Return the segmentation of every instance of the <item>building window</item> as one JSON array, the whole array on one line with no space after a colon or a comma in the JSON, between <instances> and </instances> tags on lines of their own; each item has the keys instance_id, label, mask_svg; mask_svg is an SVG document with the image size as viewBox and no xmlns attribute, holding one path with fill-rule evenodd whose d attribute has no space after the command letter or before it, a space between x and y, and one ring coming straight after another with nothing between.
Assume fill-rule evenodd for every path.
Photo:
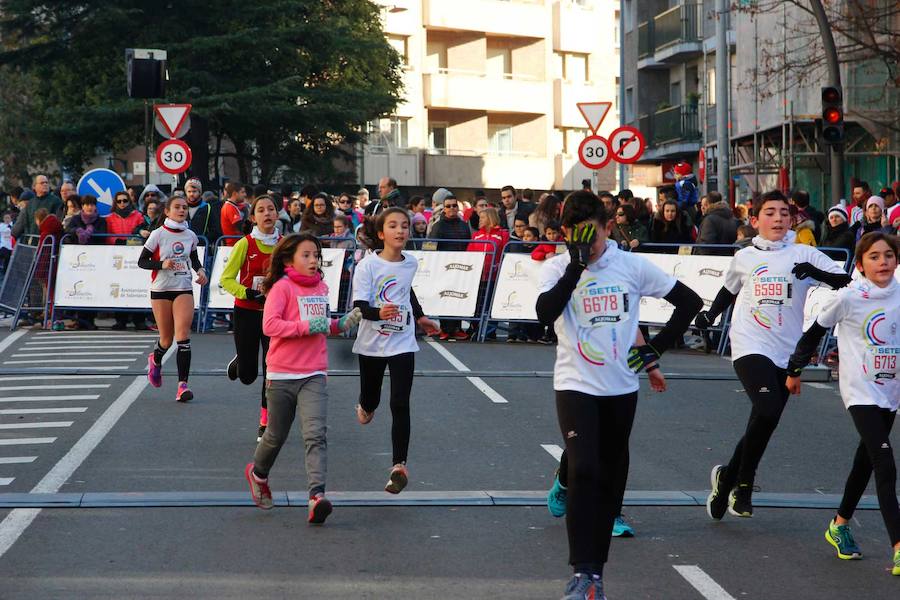
<instances>
[{"instance_id":1,"label":"building window","mask_svg":"<svg viewBox=\"0 0 900 600\"><path fill-rule=\"evenodd\" d=\"M501 43L497 43L489 39L486 50L486 70L488 75L495 78L512 78L512 50L508 45Z\"/></svg>"},{"instance_id":2,"label":"building window","mask_svg":"<svg viewBox=\"0 0 900 600\"><path fill-rule=\"evenodd\" d=\"M509 155L512 151L512 126L505 124L493 124L488 126L489 146L489 150L490 154L501 155Z\"/></svg>"},{"instance_id":3,"label":"building window","mask_svg":"<svg viewBox=\"0 0 900 600\"><path fill-rule=\"evenodd\" d=\"M588 54L578 53L561 53L562 59L562 77L565 81L575 83L586 83L590 81Z\"/></svg>"},{"instance_id":4,"label":"building window","mask_svg":"<svg viewBox=\"0 0 900 600\"><path fill-rule=\"evenodd\" d=\"M430 151L440 154L447 154L447 135L448 123L441 123L435 122L429 124L429 136L428 138Z\"/></svg>"},{"instance_id":5,"label":"building window","mask_svg":"<svg viewBox=\"0 0 900 600\"><path fill-rule=\"evenodd\" d=\"M581 128L562 128L560 131L562 135L562 153L567 156L571 156L577 153L579 145L589 133L587 129Z\"/></svg>"},{"instance_id":6,"label":"building window","mask_svg":"<svg viewBox=\"0 0 900 600\"><path fill-rule=\"evenodd\" d=\"M675 82L670 82L670 96L669 103L673 106L677 106L682 103L681 92L681 81Z\"/></svg>"},{"instance_id":7,"label":"building window","mask_svg":"<svg viewBox=\"0 0 900 600\"><path fill-rule=\"evenodd\" d=\"M630 123L635 120L634 109L633 97L634 93L633 86L625 89L625 122Z\"/></svg>"},{"instance_id":8,"label":"building window","mask_svg":"<svg viewBox=\"0 0 900 600\"><path fill-rule=\"evenodd\" d=\"M708 105L712 106L716 104L716 73L715 68L709 68L707 72L707 87L706 94L708 101Z\"/></svg>"},{"instance_id":9,"label":"building window","mask_svg":"<svg viewBox=\"0 0 900 600\"><path fill-rule=\"evenodd\" d=\"M409 148L409 143L408 131L409 129L409 118L393 116L390 121L390 125L391 141L396 148Z\"/></svg>"},{"instance_id":10,"label":"building window","mask_svg":"<svg viewBox=\"0 0 900 600\"><path fill-rule=\"evenodd\" d=\"M636 8L637 0L625 0L625 27L626 31L630 31L634 30L635 26L636 16Z\"/></svg>"},{"instance_id":11,"label":"building window","mask_svg":"<svg viewBox=\"0 0 900 600\"><path fill-rule=\"evenodd\" d=\"M405 67L409 67L409 49L408 38L407 36L403 36L391 34L387 34L386 39L393 49L400 55L402 63Z\"/></svg>"}]
</instances>

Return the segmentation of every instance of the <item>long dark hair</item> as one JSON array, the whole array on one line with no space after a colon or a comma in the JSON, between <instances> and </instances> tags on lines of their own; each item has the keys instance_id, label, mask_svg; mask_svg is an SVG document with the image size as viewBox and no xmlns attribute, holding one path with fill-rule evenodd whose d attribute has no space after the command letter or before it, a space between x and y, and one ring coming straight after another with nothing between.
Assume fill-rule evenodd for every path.
<instances>
[{"instance_id":1,"label":"long dark hair","mask_svg":"<svg viewBox=\"0 0 900 600\"><path fill-rule=\"evenodd\" d=\"M315 212L314 207L316 199L322 199L325 204L325 213L323 218L330 220L333 219L335 213L335 209L330 195L321 191L313 197L304 211L302 219L305 228L310 228L315 224L315 220L318 216Z\"/></svg>"},{"instance_id":2,"label":"long dark hair","mask_svg":"<svg viewBox=\"0 0 900 600\"><path fill-rule=\"evenodd\" d=\"M268 270L260 287L261 291L266 294L272 289L276 282L280 280L285 274L286 266L293 262L294 254L301 243L309 241L314 243L319 253L319 275L324 276L321 269L322 259L322 245L319 239L309 233L291 233L282 237L273 250Z\"/></svg>"},{"instance_id":3,"label":"long dark hair","mask_svg":"<svg viewBox=\"0 0 900 600\"><path fill-rule=\"evenodd\" d=\"M536 218L537 218L545 223L552 220L559 220L561 213L561 201L554 193L549 193L542 199L535 210Z\"/></svg>"},{"instance_id":4,"label":"long dark hair","mask_svg":"<svg viewBox=\"0 0 900 600\"><path fill-rule=\"evenodd\" d=\"M662 231L669 232L670 227L674 228L678 233L682 232L683 219L681 210L679 209L677 201L668 199L661 204L656 213L655 218L656 223L654 223L655 227L659 227ZM675 205L675 218L671 223L665 220L664 212L667 205Z\"/></svg>"}]
</instances>

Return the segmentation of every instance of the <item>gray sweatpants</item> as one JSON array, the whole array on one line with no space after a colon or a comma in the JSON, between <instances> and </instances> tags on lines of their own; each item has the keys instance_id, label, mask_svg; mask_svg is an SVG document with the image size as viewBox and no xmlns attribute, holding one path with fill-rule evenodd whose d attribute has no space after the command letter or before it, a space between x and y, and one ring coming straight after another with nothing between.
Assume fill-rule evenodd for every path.
<instances>
[{"instance_id":1,"label":"gray sweatpants","mask_svg":"<svg viewBox=\"0 0 900 600\"><path fill-rule=\"evenodd\" d=\"M310 497L320 492L324 493L327 468L327 453L326 430L327 405L326 376L316 375L308 378L293 380L267 380L266 397L268 408L268 425L264 434L256 449L254 459L254 470L260 477L267 477L270 470L287 438L298 408L300 413L300 426L305 446L305 466L307 474Z\"/></svg>"}]
</instances>

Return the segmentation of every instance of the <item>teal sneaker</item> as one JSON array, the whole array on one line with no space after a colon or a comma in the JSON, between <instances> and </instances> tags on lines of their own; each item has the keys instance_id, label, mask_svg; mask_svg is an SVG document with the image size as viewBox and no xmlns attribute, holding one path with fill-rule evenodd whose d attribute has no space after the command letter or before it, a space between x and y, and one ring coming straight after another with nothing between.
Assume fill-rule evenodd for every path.
<instances>
[{"instance_id":1,"label":"teal sneaker","mask_svg":"<svg viewBox=\"0 0 900 600\"><path fill-rule=\"evenodd\" d=\"M550 513L557 518L565 516L567 504L567 488L561 485L558 476L555 476L553 485L548 493L547 502L547 506Z\"/></svg>"},{"instance_id":2,"label":"teal sneaker","mask_svg":"<svg viewBox=\"0 0 900 600\"><path fill-rule=\"evenodd\" d=\"M892 575L895 576L900 576L900 548L894 552L893 558L893 562Z\"/></svg>"},{"instance_id":3,"label":"teal sneaker","mask_svg":"<svg viewBox=\"0 0 900 600\"><path fill-rule=\"evenodd\" d=\"M625 520L623 516L619 515L615 519L612 531L612 537L634 537L634 530Z\"/></svg>"},{"instance_id":4,"label":"teal sneaker","mask_svg":"<svg viewBox=\"0 0 900 600\"><path fill-rule=\"evenodd\" d=\"M837 551L838 558L845 560L857 560L862 558L862 553L855 541L848 525L837 525L836 525L833 519L825 533L825 538Z\"/></svg>"}]
</instances>

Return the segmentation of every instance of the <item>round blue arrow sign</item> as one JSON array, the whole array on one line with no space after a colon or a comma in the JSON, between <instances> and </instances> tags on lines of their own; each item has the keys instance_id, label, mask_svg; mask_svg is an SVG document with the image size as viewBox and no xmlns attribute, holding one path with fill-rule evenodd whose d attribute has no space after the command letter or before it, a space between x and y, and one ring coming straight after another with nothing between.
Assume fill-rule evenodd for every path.
<instances>
[{"instance_id":1,"label":"round blue arrow sign","mask_svg":"<svg viewBox=\"0 0 900 600\"><path fill-rule=\"evenodd\" d=\"M103 168L98 168L87 172L82 176L77 185L77 194L81 196L92 195L98 199L98 213L103 217L112 211L112 201L115 193L126 190L125 183L117 173L109 169Z\"/></svg>"}]
</instances>

